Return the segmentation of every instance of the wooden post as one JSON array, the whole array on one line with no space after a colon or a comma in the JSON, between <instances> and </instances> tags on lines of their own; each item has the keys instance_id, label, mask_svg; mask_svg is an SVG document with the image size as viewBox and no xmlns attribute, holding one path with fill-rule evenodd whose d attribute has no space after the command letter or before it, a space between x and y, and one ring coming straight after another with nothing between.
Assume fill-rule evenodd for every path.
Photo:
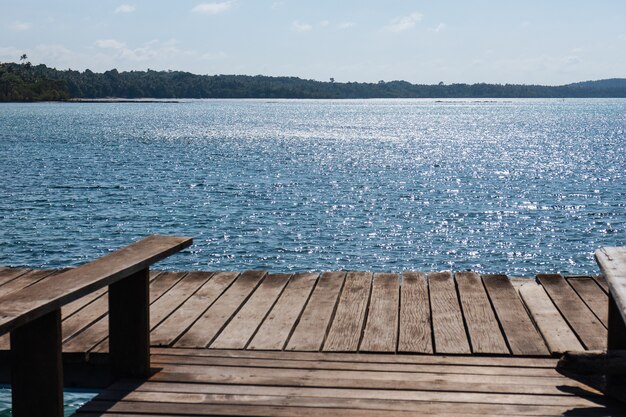
<instances>
[{"instance_id":1,"label":"wooden post","mask_svg":"<svg viewBox=\"0 0 626 417\"><path fill-rule=\"evenodd\" d=\"M626 350L626 325L623 320L613 295L609 292L609 306L607 355L610 359L612 351L622 351ZM606 376L607 389L610 393L619 395L618 399L626 402L626 374L622 375L616 375L612 374Z\"/></svg>"},{"instance_id":2,"label":"wooden post","mask_svg":"<svg viewBox=\"0 0 626 417\"><path fill-rule=\"evenodd\" d=\"M61 310L56 310L11 331L11 372L12 394L12 416L17 417L63 417L63 374L61 350L62 339L61 320Z\"/></svg>"},{"instance_id":3,"label":"wooden post","mask_svg":"<svg viewBox=\"0 0 626 417\"><path fill-rule=\"evenodd\" d=\"M142 378L149 376L150 364L149 313L149 271L147 267L109 286L109 351L113 376L117 378Z\"/></svg>"}]
</instances>

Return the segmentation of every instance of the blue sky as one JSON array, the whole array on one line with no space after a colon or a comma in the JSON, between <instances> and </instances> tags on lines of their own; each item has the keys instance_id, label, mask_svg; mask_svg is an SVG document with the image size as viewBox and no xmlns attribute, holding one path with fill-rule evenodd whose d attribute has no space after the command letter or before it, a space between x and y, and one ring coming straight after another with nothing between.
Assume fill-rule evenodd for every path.
<instances>
[{"instance_id":1,"label":"blue sky","mask_svg":"<svg viewBox=\"0 0 626 417\"><path fill-rule=\"evenodd\" d=\"M201 74L243 74L290 75L321 80L353 81L404 80L417 83L483 82L561 84L575 81L626 76L626 0L567 1L548 0L536 1L422 1L400 0L372 1L221 0L213 1L108 0L90 1L80 0L24 1L2 3L0 17L0 61L15 61L25 52L33 63L42 63L62 69L123 70L183 70Z\"/></svg>"}]
</instances>

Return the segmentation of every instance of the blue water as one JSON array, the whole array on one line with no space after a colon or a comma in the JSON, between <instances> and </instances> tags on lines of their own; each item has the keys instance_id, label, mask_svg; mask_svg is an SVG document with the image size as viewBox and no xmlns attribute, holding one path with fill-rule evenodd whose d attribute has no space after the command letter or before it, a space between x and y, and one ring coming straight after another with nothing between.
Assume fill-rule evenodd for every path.
<instances>
[{"instance_id":1,"label":"blue water","mask_svg":"<svg viewBox=\"0 0 626 417\"><path fill-rule=\"evenodd\" d=\"M591 254L596 247L626 244L626 100L508 100L504 101L366 100L329 101L323 100L206 100L177 103L64 103L0 104L0 265L40 267L74 266L150 233L180 234L194 237L194 248L160 263L160 268L184 270L265 268L274 271L331 270L471 270L529 276L539 272L585 274L598 272Z\"/></svg>"},{"instance_id":2,"label":"blue water","mask_svg":"<svg viewBox=\"0 0 626 417\"><path fill-rule=\"evenodd\" d=\"M95 396L97 394L88 392L84 390L69 390L64 392L64 411L65 417L72 415L80 406ZM11 417L11 393L9 387L7 386L0 385L0 417Z\"/></svg>"}]
</instances>

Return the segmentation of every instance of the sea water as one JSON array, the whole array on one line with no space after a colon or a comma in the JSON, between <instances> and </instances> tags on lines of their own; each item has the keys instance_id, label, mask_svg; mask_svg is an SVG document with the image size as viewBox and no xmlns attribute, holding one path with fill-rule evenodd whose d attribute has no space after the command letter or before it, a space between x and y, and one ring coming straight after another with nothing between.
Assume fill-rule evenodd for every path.
<instances>
[{"instance_id":1,"label":"sea water","mask_svg":"<svg viewBox=\"0 0 626 417\"><path fill-rule=\"evenodd\" d=\"M402 271L471 270L529 277L537 273L596 274L593 250L601 246L626 244L626 100L205 100L174 103L68 103L0 104L0 265L43 268L75 266L151 233L193 236L194 247L159 264L158 268L173 270L239 270L260 268L275 271L337 270ZM85 393L66 393L67 413L92 396ZM0 387L0 411L9 407L10 392Z\"/></svg>"},{"instance_id":2,"label":"sea water","mask_svg":"<svg viewBox=\"0 0 626 417\"><path fill-rule=\"evenodd\" d=\"M0 104L0 265L48 268L75 266L151 233L193 236L194 247L157 265L170 270L240 270L258 268L274 271L339 270L401 271L468 270L526 276L538 273L597 274L592 254L597 247L626 244L626 100L619 99L553 100L204 100L173 103L70 103Z\"/></svg>"}]
</instances>

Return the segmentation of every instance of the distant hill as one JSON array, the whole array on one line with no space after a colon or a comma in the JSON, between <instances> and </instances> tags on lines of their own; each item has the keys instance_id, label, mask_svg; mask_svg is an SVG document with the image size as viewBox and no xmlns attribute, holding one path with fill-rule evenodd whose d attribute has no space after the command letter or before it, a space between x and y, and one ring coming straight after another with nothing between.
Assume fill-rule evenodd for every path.
<instances>
[{"instance_id":1,"label":"distant hill","mask_svg":"<svg viewBox=\"0 0 626 417\"><path fill-rule=\"evenodd\" d=\"M114 69L100 74L89 71L59 70L42 65L31 66L30 64L0 63L0 101L25 101L115 98L133 99L142 98L165 99L188 98L302 98L309 99L382 98L555 98L626 97L626 79L614 79L583 82L560 86L525 85L521 84L441 84L434 85L414 84L404 81L381 81L377 83L335 82L324 82L293 77L279 77L239 75L200 75L179 71L139 71L119 72Z\"/></svg>"},{"instance_id":2,"label":"distant hill","mask_svg":"<svg viewBox=\"0 0 626 417\"><path fill-rule=\"evenodd\" d=\"M626 78L610 78L612 79L607 79L591 81L587 81L569 84L566 86L575 88L608 89L621 89L626 88Z\"/></svg>"}]
</instances>

